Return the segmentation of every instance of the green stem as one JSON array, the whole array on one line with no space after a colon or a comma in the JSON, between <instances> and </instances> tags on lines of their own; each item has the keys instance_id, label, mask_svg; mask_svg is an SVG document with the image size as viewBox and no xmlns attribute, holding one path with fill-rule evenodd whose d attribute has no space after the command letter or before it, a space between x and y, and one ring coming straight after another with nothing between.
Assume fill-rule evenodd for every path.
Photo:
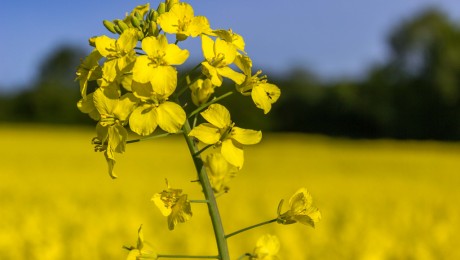
<instances>
[{"instance_id":1,"label":"green stem","mask_svg":"<svg viewBox=\"0 0 460 260\"><path fill-rule=\"evenodd\" d=\"M125 143L134 143L147 140L160 138L165 137L173 134L171 133L163 133L165 134L161 134L147 137L138 139L129 140ZM178 131L180 132L177 132L177 134L182 133L182 131Z\"/></svg>"},{"instance_id":2,"label":"green stem","mask_svg":"<svg viewBox=\"0 0 460 260\"><path fill-rule=\"evenodd\" d=\"M200 112L206 108L210 105L219 101L233 94L233 91L230 91L216 98L215 98L200 106L198 108L191 112L188 118L190 118Z\"/></svg>"},{"instance_id":3,"label":"green stem","mask_svg":"<svg viewBox=\"0 0 460 260\"><path fill-rule=\"evenodd\" d=\"M196 255L197 256L191 255L163 255L159 254L158 256L157 254L157 258L173 258L190 259L219 259L219 256L208 256L204 255L202 256Z\"/></svg>"},{"instance_id":4,"label":"green stem","mask_svg":"<svg viewBox=\"0 0 460 260\"><path fill-rule=\"evenodd\" d=\"M219 255L217 258L221 260L230 260L229 252L227 243L220 214L218 208L216 199L213 191L205 168L202 160L199 154L198 154L199 150L196 144L192 138L188 136L188 135L191 130L188 120L187 119L183 127L183 134L188 146L190 152L193 158L193 161L198 174L199 180L202 187L205 198L208 202L208 209L210 216L213 228Z\"/></svg>"},{"instance_id":5,"label":"green stem","mask_svg":"<svg viewBox=\"0 0 460 260\"><path fill-rule=\"evenodd\" d=\"M279 218L275 218L275 219L270 220L253 225L239 230L234 232L224 236L226 237L224 238L228 238L238 234L245 231L261 226L275 222Z\"/></svg>"},{"instance_id":6,"label":"green stem","mask_svg":"<svg viewBox=\"0 0 460 260\"><path fill-rule=\"evenodd\" d=\"M203 152L214 145L211 145L213 144L209 145L208 145L203 148L196 153L195 152L194 156L198 156Z\"/></svg>"},{"instance_id":7,"label":"green stem","mask_svg":"<svg viewBox=\"0 0 460 260\"><path fill-rule=\"evenodd\" d=\"M208 203L208 201L206 200L190 200L190 203Z\"/></svg>"}]
</instances>

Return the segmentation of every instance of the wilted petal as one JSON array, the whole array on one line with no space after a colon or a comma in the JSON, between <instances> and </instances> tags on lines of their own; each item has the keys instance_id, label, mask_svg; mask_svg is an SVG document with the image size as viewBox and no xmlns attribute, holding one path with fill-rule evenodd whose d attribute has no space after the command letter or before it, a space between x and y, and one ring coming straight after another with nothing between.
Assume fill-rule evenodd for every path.
<instances>
[{"instance_id":1,"label":"wilted petal","mask_svg":"<svg viewBox=\"0 0 460 260\"><path fill-rule=\"evenodd\" d=\"M172 212L171 213L168 217L168 229L173 230L175 226L179 223L183 223L190 219L192 216L190 201L187 200L187 195L185 194L180 196L180 197L176 203L172 208Z\"/></svg>"}]
</instances>

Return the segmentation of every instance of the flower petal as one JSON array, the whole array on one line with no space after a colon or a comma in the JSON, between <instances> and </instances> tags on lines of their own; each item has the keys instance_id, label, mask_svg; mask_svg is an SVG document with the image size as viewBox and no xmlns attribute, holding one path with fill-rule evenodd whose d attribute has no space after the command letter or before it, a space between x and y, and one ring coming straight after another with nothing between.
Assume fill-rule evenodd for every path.
<instances>
[{"instance_id":1,"label":"flower petal","mask_svg":"<svg viewBox=\"0 0 460 260\"><path fill-rule=\"evenodd\" d=\"M196 138L202 142L206 144L215 144L219 141L221 137L220 130L211 124L207 123L203 123L195 127L190 131L189 136L195 137Z\"/></svg>"},{"instance_id":2,"label":"flower petal","mask_svg":"<svg viewBox=\"0 0 460 260\"><path fill-rule=\"evenodd\" d=\"M185 122L186 118L185 112L182 107L177 104L173 102L166 101L158 106L156 110L157 110L157 121L160 128L167 132L172 133L177 133L182 127Z\"/></svg>"},{"instance_id":3,"label":"flower petal","mask_svg":"<svg viewBox=\"0 0 460 260\"><path fill-rule=\"evenodd\" d=\"M151 81L152 77L152 73L154 69L154 67L149 65L150 64L150 60L148 56L144 55L142 55L137 58L134 64L133 71L133 80L142 83L146 83Z\"/></svg>"},{"instance_id":4,"label":"flower petal","mask_svg":"<svg viewBox=\"0 0 460 260\"><path fill-rule=\"evenodd\" d=\"M203 54L206 60L211 63L215 56L216 55L214 51L214 41L209 37L205 35L203 35L201 36L202 44L202 48Z\"/></svg>"},{"instance_id":5,"label":"flower petal","mask_svg":"<svg viewBox=\"0 0 460 260\"><path fill-rule=\"evenodd\" d=\"M103 57L107 57L113 55L115 52L116 44L116 40L108 37L105 35L94 38L96 39L95 40L95 46L96 48Z\"/></svg>"},{"instance_id":6,"label":"flower petal","mask_svg":"<svg viewBox=\"0 0 460 260\"><path fill-rule=\"evenodd\" d=\"M136 133L140 135L145 136L149 135L154 132L157 126L157 117L158 117L157 113L156 108L149 105L142 105L134 110L131 114L129 120L129 125L131 130Z\"/></svg>"},{"instance_id":7,"label":"flower petal","mask_svg":"<svg viewBox=\"0 0 460 260\"><path fill-rule=\"evenodd\" d=\"M151 72L151 76L150 81L152 85L154 91L165 98L170 96L174 91L177 85L177 72L175 68L171 66L159 66L152 69Z\"/></svg>"},{"instance_id":8,"label":"flower petal","mask_svg":"<svg viewBox=\"0 0 460 260\"><path fill-rule=\"evenodd\" d=\"M241 169L243 165L244 161L244 153L242 148L235 145L231 139L227 139L222 142L222 145L221 152L225 159L231 164L235 166L239 169Z\"/></svg>"},{"instance_id":9,"label":"flower petal","mask_svg":"<svg viewBox=\"0 0 460 260\"><path fill-rule=\"evenodd\" d=\"M177 45L173 44L170 44L165 47L164 52L165 50L165 55L162 59L169 65L180 65L184 63L187 59L189 56L189 51L180 49Z\"/></svg>"},{"instance_id":10,"label":"flower petal","mask_svg":"<svg viewBox=\"0 0 460 260\"><path fill-rule=\"evenodd\" d=\"M272 84L265 83L261 83L253 87L251 94L253 100L257 107L263 110L265 115L269 112L271 108L271 104L275 103L278 99L279 98L281 93L279 88L276 85Z\"/></svg>"},{"instance_id":11,"label":"flower petal","mask_svg":"<svg viewBox=\"0 0 460 260\"><path fill-rule=\"evenodd\" d=\"M262 137L262 132L260 131L253 130L240 128L238 127L233 127L231 133L230 132L230 137L239 143L245 145L251 145L256 144L260 142Z\"/></svg>"},{"instance_id":12,"label":"flower petal","mask_svg":"<svg viewBox=\"0 0 460 260\"><path fill-rule=\"evenodd\" d=\"M229 67L219 67L221 68L217 68L217 70L218 74L219 74L234 81L235 83L239 85L243 83L247 77L243 74L235 71Z\"/></svg>"},{"instance_id":13,"label":"flower petal","mask_svg":"<svg viewBox=\"0 0 460 260\"><path fill-rule=\"evenodd\" d=\"M173 230L175 226L179 223L183 223L190 219L192 216L190 201L187 200L187 195L185 194L180 196L180 197L176 203L172 208L172 212L171 213L168 217L168 226L169 230Z\"/></svg>"},{"instance_id":14,"label":"flower petal","mask_svg":"<svg viewBox=\"0 0 460 260\"><path fill-rule=\"evenodd\" d=\"M223 105L217 104L212 104L204 111L200 113L204 119L210 123L218 128L223 129L229 126L230 126L231 122L230 114L228 110Z\"/></svg>"}]
</instances>

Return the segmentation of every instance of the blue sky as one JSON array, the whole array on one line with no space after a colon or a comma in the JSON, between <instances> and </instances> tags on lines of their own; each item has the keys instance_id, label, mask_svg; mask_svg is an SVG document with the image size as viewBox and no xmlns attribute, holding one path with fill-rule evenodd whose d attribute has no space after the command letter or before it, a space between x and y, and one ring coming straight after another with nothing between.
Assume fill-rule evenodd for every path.
<instances>
[{"instance_id":1,"label":"blue sky","mask_svg":"<svg viewBox=\"0 0 460 260\"><path fill-rule=\"evenodd\" d=\"M385 41L388 34L395 25L428 6L434 6L444 11L454 20L460 21L460 0L300 0L275 1L271 0L190 0L196 15L206 15L210 21L212 28L231 28L245 38L247 51L253 60L256 66L272 73L283 73L295 66L305 67L324 77L354 76L362 74L370 64L385 60L388 52ZM108 33L102 25L102 20L121 18L135 6L148 2L135 0L127 1L100 0L60 1L55 0L39 1L21 1L3 1L0 5L0 21L2 34L0 38L0 91L13 90L32 81L36 77L37 69L43 59L59 45L70 44L77 46L86 46L89 37ZM190 49L192 58L198 59L201 54L201 49ZM150 1L151 5L156 7L160 1Z\"/></svg>"}]
</instances>

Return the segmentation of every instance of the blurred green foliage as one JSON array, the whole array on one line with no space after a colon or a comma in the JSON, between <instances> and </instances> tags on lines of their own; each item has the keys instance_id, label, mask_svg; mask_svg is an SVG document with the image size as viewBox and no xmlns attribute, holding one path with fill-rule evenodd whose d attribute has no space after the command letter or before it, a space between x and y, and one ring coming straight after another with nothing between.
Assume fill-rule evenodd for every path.
<instances>
[{"instance_id":1,"label":"blurred green foliage","mask_svg":"<svg viewBox=\"0 0 460 260\"><path fill-rule=\"evenodd\" d=\"M387 38L390 52L387 62L371 67L366 76L360 79L327 81L317 79L314 74L302 69L294 69L287 75L268 79L282 88L282 95L269 114L260 120L261 111L255 108L250 98L236 101L237 92L222 103L231 107L233 120L243 127L277 131L287 131L317 133L360 138L382 138L460 140L460 27L440 11L430 9L422 12L396 26ZM41 67L38 79L28 90L14 95L0 96L0 122L83 123L92 122L87 116L79 112L75 105L79 98L79 86L74 82L75 70L84 54L81 50L65 46L46 59ZM219 88L224 92L230 89L225 87Z\"/></svg>"}]
</instances>

